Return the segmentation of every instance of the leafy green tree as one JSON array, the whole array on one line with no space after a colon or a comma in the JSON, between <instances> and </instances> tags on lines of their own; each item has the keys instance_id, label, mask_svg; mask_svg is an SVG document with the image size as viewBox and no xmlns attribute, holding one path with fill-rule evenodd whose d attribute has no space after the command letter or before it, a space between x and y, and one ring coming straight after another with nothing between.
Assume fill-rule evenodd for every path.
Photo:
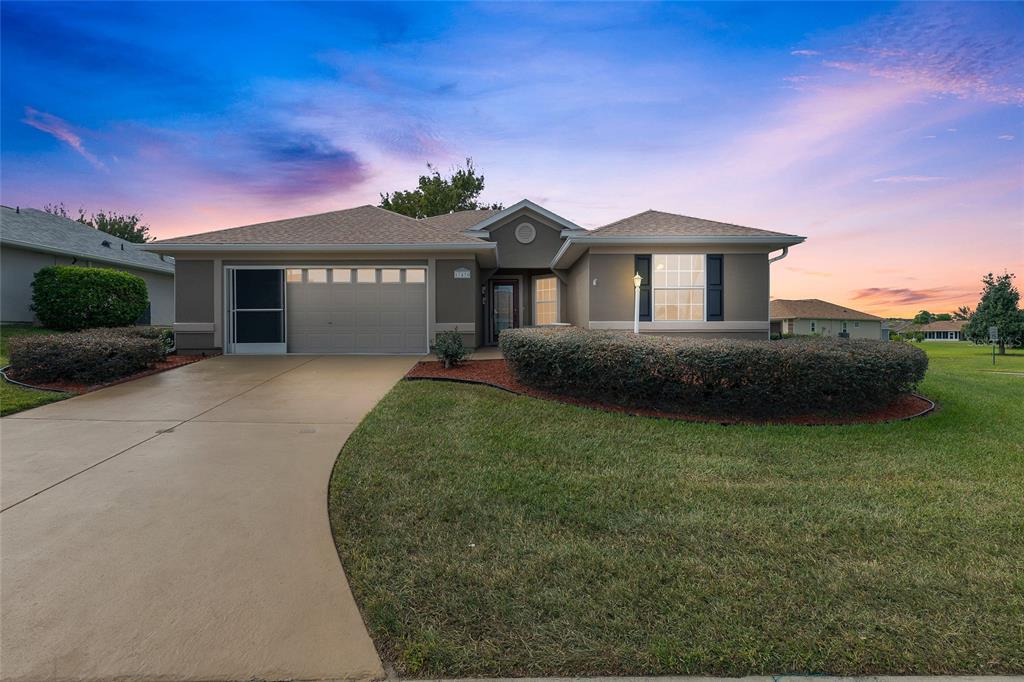
<instances>
[{"instance_id":1,"label":"leafy green tree","mask_svg":"<svg viewBox=\"0 0 1024 682\"><path fill-rule=\"evenodd\" d=\"M973 314L973 310L968 306L960 306L953 314L952 316L954 320L963 321L969 321Z\"/></svg>"},{"instance_id":2,"label":"leafy green tree","mask_svg":"<svg viewBox=\"0 0 1024 682\"><path fill-rule=\"evenodd\" d=\"M928 324L935 319L933 315L928 311L922 309L913 319L913 324L923 325Z\"/></svg>"},{"instance_id":3,"label":"leafy green tree","mask_svg":"<svg viewBox=\"0 0 1024 682\"><path fill-rule=\"evenodd\" d=\"M447 214L454 211L484 209L503 209L500 203L485 204L477 201L484 188L484 176L476 172L471 158L467 158L465 167L453 169L449 177L443 177L433 164L427 164L428 174L420 176L417 189L390 193L381 193L379 207L416 218L421 218Z\"/></svg>"},{"instance_id":4,"label":"leafy green tree","mask_svg":"<svg viewBox=\"0 0 1024 682\"><path fill-rule=\"evenodd\" d=\"M85 209L80 207L77 217L72 217L63 202L53 204L47 204L42 208L45 212L65 218L74 220L78 222L133 243L144 243L152 239L149 233L150 227L142 221L142 216L138 214L122 214L115 211L101 211L91 216L87 216Z\"/></svg>"},{"instance_id":5,"label":"leafy green tree","mask_svg":"<svg viewBox=\"0 0 1024 682\"><path fill-rule=\"evenodd\" d=\"M1024 312L1019 308L1020 294L1013 284L1014 274L1009 272L997 277L990 273L982 278L984 288L978 305L964 329L966 337L976 343L986 343L989 339L989 327L994 326L999 329L999 354L1005 354L1006 345L1019 346L1024 345Z\"/></svg>"},{"instance_id":6,"label":"leafy green tree","mask_svg":"<svg viewBox=\"0 0 1024 682\"><path fill-rule=\"evenodd\" d=\"M939 313L941 314L936 314L932 316L932 321L949 321L953 319L952 315L948 313Z\"/></svg>"}]
</instances>

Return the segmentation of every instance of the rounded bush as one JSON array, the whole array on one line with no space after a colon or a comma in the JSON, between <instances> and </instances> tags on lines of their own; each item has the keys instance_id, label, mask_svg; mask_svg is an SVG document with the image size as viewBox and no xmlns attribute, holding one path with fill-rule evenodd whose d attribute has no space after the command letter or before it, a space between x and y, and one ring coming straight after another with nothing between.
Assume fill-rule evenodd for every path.
<instances>
[{"instance_id":1,"label":"rounded bush","mask_svg":"<svg viewBox=\"0 0 1024 682\"><path fill-rule=\"evenodd\" d=\"M71 266L48 266L36 272L33 281L32 309L44 327L61 330L77 330L98 327L115 327L131 325L144 313L149 303L145 281L134 274L112 269Z\"/></svg>"},{"instance_id":2,"label":"rounded bush","mask_svg":"<svg viewBox=\"0 0 1024 682\"><path fill-rule=\"evenodd\" d=\"M20 381L45 383L59 381L92 384L114 380L152 367L166 356L167 349L163 337L149 328L130 328L95 329L63 334L18 336L9 340L9 351L14 377Z\"/></svg>"},{"instance_id":3,"label":"rounded bush","mask_svg":"<svg viewBox=\"0 0 1024 682\"><path fill-rule=\"evenodd\" d=\"M636 335L612 332L534 328L502 331L500 348L513 373L525 384L550 391L608 403L722 415L781 416L862 411L885 406L901 394L911 391L924 376L928 362L926 354L914 346L880 341L805 337L771 341L708 340Z\"/></svg>"}]
</instances>

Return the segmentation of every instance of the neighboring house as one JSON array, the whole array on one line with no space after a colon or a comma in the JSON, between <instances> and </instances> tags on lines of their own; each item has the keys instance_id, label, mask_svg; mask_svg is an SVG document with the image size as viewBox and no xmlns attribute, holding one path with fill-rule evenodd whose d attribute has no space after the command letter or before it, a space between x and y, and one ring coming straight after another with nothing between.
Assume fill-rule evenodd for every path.
<instances>
[{"instance_id":1,"label":"neighboring house","mask_svg":"<svg viewBox=\"0 0 1024 682\"><path fill-rule=\"evenodd\" d=\"M937 321L922 325L911 324L903 329L902 334L908 334L919 332L924 334L923 340L952 341L965 340L962 329L966 322L954 320L948 320L944 321Z\"/></svg>"},{"instance_id":2,"label":"neighboring house","mask_svg":"<svg viewBox=\"0 0 1024 682\"><path fill-rule=\"evenodd\" d=\"M228 353L425 353L436 332L456 329L470 347L495 344L502 329L534 325L570 324L589 329L633 330L635 272L642 274L640 328L645 333L761 339L768 338L769 263L785 255L787 249L805 238L649 210L590 232L526 199L504 210L465 211L419 220L371 206L233 228L150 243L145 248L176 257L177 270L175 331L179 350L222 350ZM782 254L771 260L768 253L782 249Z\"/></svg>"},{"instance_id":3,"label":"neighboring house","mask_svg":"<svg viewBox=\"0 0 1024 682\"><path fill-rule=\"evenodd\" d=\"M146 282L150 303L147 320L145 315L140 321L158 325L171 325L174 320L174 259L143 250L140 246L72 220L30 208L12 208L0 206L0 265L2 280L0 320L4 322L29 323L36 321L31 308L33 275L42 268L53 265L68 265L117 269L137 275Z\"/></svg>"},{"instance_id":4,"label":"neighboring house","mask_svg":"<svg viewBox=\"0 0 1024 682\"><path fill-rule=\"evenodd\" d=\"M854 338L885 339L887 330L883 330L882 318L866 313L818 299L787 300L778 299L770 301L772 333L781 334L835 336Z\"/></svg>"}]
</instances>

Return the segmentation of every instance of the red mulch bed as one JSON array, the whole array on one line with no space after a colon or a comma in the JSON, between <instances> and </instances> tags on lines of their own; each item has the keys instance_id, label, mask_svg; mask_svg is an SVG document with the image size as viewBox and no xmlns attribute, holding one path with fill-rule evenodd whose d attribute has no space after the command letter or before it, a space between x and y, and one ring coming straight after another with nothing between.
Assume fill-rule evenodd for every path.
<instances>
[{"instance_id":1,"label":"red mulch bed","mask_svg":"<svg viewBox=\"0 0 1024 682\"><path fill-rule=\"evenodd\" d=\"M442 362L426 361L417 363L404 378L412 380L439 380L486 385L518 394L611 412L705 423L734 424L843 425L877 423L902 420L924 415L935 408L934 403L923 397L909 394L901 396L889 405L870 412L848 415L807 415L784 418L760 419L737 417L714 417L697 413L678 412L620 406L567 396L533 388L519 382L503 359L490 360L470 360L450 369L444 369Z\"/></svg>"},{"instance_id":2,"label":"red mulch bed","mask_svg":"<svg viewBox=\"0 0 1024 682\"><path fill-rule=\"evenodd\" d=\"M71 393L78 395L152 375L197 362L213 355L168 355L166 359L158 363L152 368L105 383L90 385L78 383L66 382L36 383L26 381L22 382L30 387ZM14 381L21 381L14 372L8 371L7 375Z\"/></svg>"}]
</instances>

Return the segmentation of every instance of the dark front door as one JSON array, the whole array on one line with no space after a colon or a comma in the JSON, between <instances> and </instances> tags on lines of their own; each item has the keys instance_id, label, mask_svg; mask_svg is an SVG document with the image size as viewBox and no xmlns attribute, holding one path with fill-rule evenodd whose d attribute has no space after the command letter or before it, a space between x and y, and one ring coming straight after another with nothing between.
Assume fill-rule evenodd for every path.
<instances>
[{"instance_id":1,"label":"dark front door","mask_svg":"<svg viewBox=\"0 0 1024 682\"><path fill-rule=\"evenodd\" d=\"M491 316L490 343L497 343L500 334L504 329L519 327L519 305L518 280L492 280L490 288Z\"/></svg>"}]
</instances>

